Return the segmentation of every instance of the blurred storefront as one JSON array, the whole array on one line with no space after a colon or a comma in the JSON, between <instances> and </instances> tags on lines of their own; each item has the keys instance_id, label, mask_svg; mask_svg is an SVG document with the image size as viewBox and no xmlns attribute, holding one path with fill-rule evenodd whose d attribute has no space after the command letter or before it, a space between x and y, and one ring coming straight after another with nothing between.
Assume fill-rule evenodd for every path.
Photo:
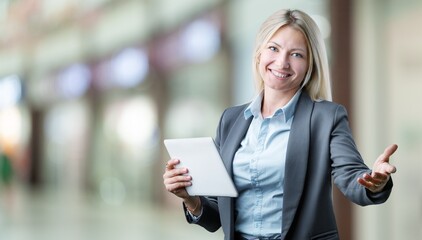
<instances>
[{"instance_id":1,"label":"blurred storefront","mask_svg":"<svg viewBox=\"0 0 422 240\"><path fill-rule=\"evenodd\" d=\"M422 5L417 1L337 1L321 0L313 1L207 0L84 0L2 0L0 4L0 26L2 33L0 40L0 152L10 160L12 182L24 190L54 193L66 192L65 197L86 196L107 206L128 206L123 212L143 224L141 228L152 232L133 231L141 236L185 237L188 230L204 239L221 239L221 233L210 235L184 223L183 214L176 216L173 211L161 218L166 210L174 209L179 213L180 201L164 191L162 180L163 167L168 156L162 144L163 138L214 136L221 112L228 106L247 102L254 96L251 63L255 35L262 21L270 14L279 8L299 8L311 14L319 25L325 38L334 75L338 79L333 79L338 100L347 106L351 114L351 121L358 145L369 166L388 143L397 142L400 148L395 160L400 173L394 175L395 187L391 200L385 205L367 208L355 208L338 200L338 217L343 223L344 239L416 239L421 235L422 214L420 202L422 181L412 169L419 169L422 112L417 106L422 66L420 42L422 32L417 29L421 19ZM175 219L181 222L168 230L179 232L174 235L150 224L145 218L168 221ZM20 211L18 217L9 216L7 210L0 218L0 227L5 218L11 219L6 226L16 225L15 219L20 219L23 227L25 214ZM92 212L86 207L78 207L78 212ZM113 212L122 222L125 216ZM82 232L76 239L85 239ZM89 224L87 216L81 222ZM26 230L29 236L35 229ZM138 210L140 215L129 215ZM4 193L6 188L2 186L0 192Z\"/></svg>"},{"instance_id":2,"label":"blurred storefront","mask_svg":"<svg viewBox=\"0 0 422 240\"><path fill-rule=\"evenodd\" d=\"M160 212L181 203L163 191L162 177L162 167L168 157L162 147L162 138L213 135L221 110L230 103L230 58L224 33L225 17L224 5L220 0L195 1L139 1L135 0L117 1L107 0L93 1L1 1L0 6L0 24L4 30L0 43L0 152L6 156L14 172L13 177L14 187L45 193L53 199L72 199L58 202L76 210L71 216L80 214L81 199L88 199L81 207L92 202L122 208L122 213L136 205L138 224L143 224L155 214L171 220L174 211ZM27 221L15 221L22 216L31 219L29 215L15 215L22 210L40 203L36 194L31 205L22 207L12 206L2 201L0 209L0 229L15 229L10 226L22 226L22 234L32 234ZM183 236L184 232L162 232L156 227L148 229L149 223L140 227L150 231L138 232L142 240L147 236ZM4 230L0 238L20 234ZM90 219L102 218L106 215L100 212ZM148 207L161 209L153 213ZM8 193L0 186L2 196ZM122 226L131 224L122 221ZM32 235L40 236L36 230ZM79 223L72 223L73 229ZM168 230L173 231L178 224Z\"/></svg>"},{"instance_id":3,"label":"blurred storefront","mask_svg":"<svg viewBox=\"0 0 422 240\"><path fill-rule=\"evenodd\" d=\"M168 130L167 137L211 134L221 109L228 104L228 97L214 98L221 93L227 96L229 82L228 54L224 49L222 26L224 19L220 1L152 1L104 1L6 1L2 3L5 32L0 53L2 93L1 144L15 162L20 162L21 180L29 182L35 187L95 191L106 199L110 197L122 200L127 196L152 200L153 165L162 162L160 144L163 132ZM204 111L204 119L199 121L191 117L200 109ZM214 71L215 75L206 74ZM117 196L109 196L111 192Z\"/></svg>"}]
</instances>

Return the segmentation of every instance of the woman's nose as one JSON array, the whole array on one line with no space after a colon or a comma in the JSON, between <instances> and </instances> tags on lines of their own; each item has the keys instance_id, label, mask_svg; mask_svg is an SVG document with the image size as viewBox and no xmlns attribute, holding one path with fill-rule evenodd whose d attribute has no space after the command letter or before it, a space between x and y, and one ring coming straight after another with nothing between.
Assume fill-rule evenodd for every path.
<instances>
[{"instance_id":1,"label":"woman's nose","mask_svg":"<svg viewBox=\"0 0 422 240\"><path fill-rule=\"evenodd\" d=\"M290 67L290 64L289 59L287 54L279 54L279 55L276 60L276 64L281 67L281 68L286 69Z\"/></svg>"}]
</instances>

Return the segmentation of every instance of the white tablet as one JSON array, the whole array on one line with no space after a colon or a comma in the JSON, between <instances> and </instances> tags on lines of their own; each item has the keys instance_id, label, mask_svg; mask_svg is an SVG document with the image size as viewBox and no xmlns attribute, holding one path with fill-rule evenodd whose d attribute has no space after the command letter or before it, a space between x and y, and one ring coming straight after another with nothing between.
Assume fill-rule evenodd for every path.
<instances>
[{"instance_id":1,"label":"white tablet","mask_svg":"<svg viewBox=\"0 0 422 240\"><path fill-rule=\"evenodd\" d=\"M180 160L180 164L176 167L184 167L188 168L190 177L192 175L192 185L185 188L190 196L218 196L237 197L238 194L233 182L226 169L221 158L212 137L201 137L199 138L164 139L164 143L171 158L176 158Z\"/></svg>"}]
</instances>

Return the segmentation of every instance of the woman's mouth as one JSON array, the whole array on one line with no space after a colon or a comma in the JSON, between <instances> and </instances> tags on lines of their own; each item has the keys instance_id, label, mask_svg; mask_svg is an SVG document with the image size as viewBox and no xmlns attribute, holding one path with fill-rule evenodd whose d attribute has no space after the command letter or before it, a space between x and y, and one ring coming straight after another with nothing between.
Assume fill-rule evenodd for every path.
<instances>
[{"instance_id":1,"label":"woman's mouth","mask_svg":"<svg viewBox=\"0 0 422 240\"><path fill-rule=\"evenodd\" d=\"M280 78L287 78L293 75L288 73L283 73L273 70L271 70L272 74L277 77Z\"/></svg>"}]
</instances>

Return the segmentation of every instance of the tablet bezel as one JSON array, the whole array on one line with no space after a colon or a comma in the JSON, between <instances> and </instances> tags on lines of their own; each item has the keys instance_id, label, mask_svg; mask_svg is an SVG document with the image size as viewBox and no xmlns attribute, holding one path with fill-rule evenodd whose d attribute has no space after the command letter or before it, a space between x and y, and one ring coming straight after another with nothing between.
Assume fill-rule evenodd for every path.
<instances>
[{"instance_id":1,"label":"tablet bezel","mask_svg":"<svg viewBox=\"0 0 422 240\"><path fill-rule=\"evenodd\" d=\"M198 137L196 138L185 138L165 139L164 144L171 158L175 158L180 160L180 164L176 166L177 168L184 167L188 168L190 177L192 175L192 185L185 188L190 196L214 196L237 197L238 193L232 179L226 169L214 142L213 138L209 137Z\"/></svg>"}]
</instances>

